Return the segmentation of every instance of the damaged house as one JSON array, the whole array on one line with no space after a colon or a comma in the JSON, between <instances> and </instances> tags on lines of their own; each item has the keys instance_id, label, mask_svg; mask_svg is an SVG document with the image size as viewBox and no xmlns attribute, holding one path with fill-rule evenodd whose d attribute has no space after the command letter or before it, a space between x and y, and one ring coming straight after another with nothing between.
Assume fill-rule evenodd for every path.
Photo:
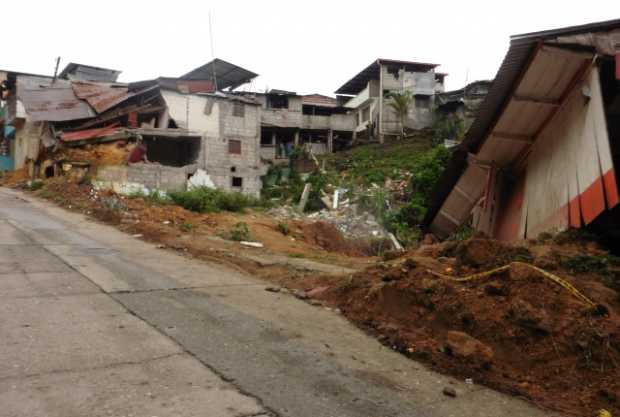
<instances>
[{"instance_id":1,"label":"damaged house","mask_svg":"<svg viewBox=\"0 0 620 417\"><path fill-rule=\"evenodd\" d=\"M444 91L444 79L447 74L435 72L437 64L381 59L377 59L338 89L336 93L344 103L344 107L350 109L355 116L354 138L375 139L382 141L384 136L397 136L401 133L400 117L388 103L392 93L410 92L413 96L414 100L405 119L405 126L410 129L421 129L432 126L433 120L433 112L436 93Z\"/></svg>"},{"instance_id":2,"label":"damaged house","mask_svg":"<svg viewBox=\"0 0 620 417\"><path fill-rule=\"evenodd\" d=\"M12 90L10 85L8 95L14 99L17 116L23 106L24 127L18 130L18 137L24 137L29 149L37 150L16 158L16 168L26 162L32 176L51 176L57 174L60 161L54 159L55 151L61 148L85 147L108 142L114 142L133 151L138 141L143 154L133 163L98 166L95 178L95 184L122 192L157 189L166 190L185 189L188 183L221 188L258 196L261 188L260 177L266 172L260 161L260 102L226 92L253 79L256 74L221 60L215 60L179 78L160 78L148 81L126 84L116 82L119 71L70 63L57 78L40 78L17 74ZM69 160L62 167L71 166Z\"/></svg>"},{"instance_id":3,"label":"damaged house","mask_svg":"<svg viewBox=\"0 0 620 417\"><path fill-rule=\"evenodd\" d=\"M475 229L498 239L511 240L536 237L539 233L586 227L618 234L620 223L620 214L616 168L620 162L620 19L535 33L513 36L507 53L490 90L463 142L456 150L441 179L431 206L425 219L425 225L434 233L445 237L469 221Z\"/></svg>"},{"instance_id":4,"label":"damaged house","mask_svg":"<svg viewBox=\"0 0 620 417\"><path fill-rule=\"evenodd\" d=\"M335 151L349 145L353 139L354 121L354 115L347 109L339 105L335 98L318 94L306 95L299 95L294 92L273 89L265 93L253 93L244 95L254 99L261 104L261 155L265 161L278 164L288 163L289 157L295 147L302 146L316 155Z\"/></svg>"},{"instance_id":5,"label":"damaged house","mask_svg":"<svg viewBox=\"0 0 620 417\"><path fill-rule=\"evenodd\" d=\"M460 134L465 132L471 126L479 108L484 100L492 84L492 81L486 80L480 80L468 84L464 87L458 90L443 92L436 95L435 103L436 107L435 112L435 119L443 124L442 128L444 128L446 137L443 139L452 140L456 140Z\"/></svg>"}]
</instances>

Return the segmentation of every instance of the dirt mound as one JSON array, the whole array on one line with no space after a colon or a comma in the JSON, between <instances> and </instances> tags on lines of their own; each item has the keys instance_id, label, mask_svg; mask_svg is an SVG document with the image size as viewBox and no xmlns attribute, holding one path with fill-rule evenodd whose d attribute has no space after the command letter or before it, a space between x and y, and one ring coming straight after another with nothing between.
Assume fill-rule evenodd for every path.
<instances>
[{"instance_id":1,"label":"dirt mound","mask_svg":"<svg viewBox=\"0 0 620 417\"><path fill-rule=\"evenodd\" d=\"M94 166L107 165L123 165L127 163L129 153L133 145L128 144L122 141L117 142L89 145L78 148L67 148L62 150L58 157L72 161L87 162Z\"/></svg>"},{"instance_id":2,"label":"dirt mound","mask_svg":"<svg viewBox=\"0 0 620 417\"><path fill-rule=\"evenodd\" d=\"M26 168L21 168L16 170L3 173L0 179L0 184L5 186L12 187L24 183L30 179Z\"/></svg>"},{"instance_id":3,"label":"dirt mound","mask_svg":"<svg viewBox=\"0 0 620 417\"><path fill-rule=\"evenodd\" d=\"M362 256L369 255L372 250L368 241L358 240L353 241L345 238L341 232L333 224L323 221L309 223L307 222L303 223L299 222L297 224L301 232L299 236L302 240L310 244L318 246L329 252L333 252L345 254L351 256Z\"/></svg>"},{"instance_id":4,"label":"dirt mound","mask_svg":"<svg viewBox=\"0 0 620 417\"><path fill-rule=\"evenodd\" d=\"M491 265L532 256L527 248L471 238L456 251L457 258L441 263L431 258L417 258L391 265L380 264L340 281L329 278L314 280L312 286L329 285L329 289L318 292L315 297L341 309L348 318L378 336L382 342L407 355L424 361L436 369L529 399L539 405L573 415L594 415L601 407L615 414L620 413L620 328L618 294L587 274L574 279L567 270L554 270L588 297L605 305L594 308L586 305L566 289L530 268L517 265L497 275L465 282L459 282L431 275L427 269L443 272L460 263L464 269L472 268L472 264Z\"/></svg>"}]
</instances>

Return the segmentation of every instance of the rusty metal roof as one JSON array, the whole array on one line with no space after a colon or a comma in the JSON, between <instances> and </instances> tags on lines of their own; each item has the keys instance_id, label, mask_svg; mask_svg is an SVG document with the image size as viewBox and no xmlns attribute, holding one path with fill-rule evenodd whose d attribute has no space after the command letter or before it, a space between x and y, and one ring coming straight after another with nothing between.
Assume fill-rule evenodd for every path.
<instances>
[{"instance_id":1,"label":"rusty metal roof","mask_svg":"<svg viewBox=\"0 0 620 417\"><path fill-rule=\"evenodd\" d=\"M128 93L128 86L110 84L79 82L76 81L72 83L73 90L76 96L81 99L86 100L91 107L98 113L101 113L109 109L135 95L135 93Z\"/></svg>"},{"instance_id":2,"label":"rusty metal roof","mask_svg":"<svg viewBox=\"0 0 620 417\"><path fill-rule=\"evenodd\" d=\"M337 101L335 98L319 94L311 94L302 96L302 104L306 105L310 105L322 107L337 107L338 105Z\"/></svg>"},{"instance_id":3,"label":"rusty metal roof","mask_svg":"<svg viewBox=\"0 0 620 417\"><path fill-rule=\"evenodd\" d=\"M53 86L40 86L36 87L32 86L20 90L18 95L31 121L50 121L55 122L84 119L94 117L95 113L87 103L81 100L76 96L70 83L62 80L58 80Z\"/></svg>"},{"instance_id":4,"label":"rusty metal roof","mask_svg":"<svg viewBox=\"0 0 620 417\"><path fill-rule=\"evenodd\" d=\"M60 136L60 140L63 142L74 142L114 135L114 134L121 133L123 129L119 128L117 123L115 125L99 128L82 130L73 132L62 133Z\"/></svg>"}]
</instances>

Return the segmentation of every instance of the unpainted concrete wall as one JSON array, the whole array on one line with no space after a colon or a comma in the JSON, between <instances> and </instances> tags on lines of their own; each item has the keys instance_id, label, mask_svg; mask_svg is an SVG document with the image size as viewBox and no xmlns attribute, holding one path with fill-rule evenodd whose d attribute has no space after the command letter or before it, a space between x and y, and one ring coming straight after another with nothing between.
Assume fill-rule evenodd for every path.
<instances>
[{"instance_id":1,"label":"unpainted concrete wall","mask_svg":"<svg viewBox=\"0 0 620 417\"><path fill-rule=\"evenodd\" d=\"M148 190L159 190L168 191L185 190L187 182L188 175L192 174L197 168L196 164L178 168L152 164L141 163L124 166L102 166L98 167L95 180L99 186L121 192L125 190L130 190L135 187L143 186Z\"/></svg>"}]
</instances>

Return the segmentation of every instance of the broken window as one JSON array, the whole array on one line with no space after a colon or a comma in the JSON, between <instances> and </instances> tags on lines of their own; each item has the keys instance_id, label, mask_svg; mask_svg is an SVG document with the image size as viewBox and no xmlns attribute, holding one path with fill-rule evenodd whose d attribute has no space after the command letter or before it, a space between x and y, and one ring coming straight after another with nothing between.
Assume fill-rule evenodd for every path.
<instances>
[{"instance_id":1,"label":"broken window","mask_svg":"<svg viewBox=\"0 0 620 417\"><path fill-rule=\"evenodd\" d=\"M243 178L241 177L232 177L232 187L239 188L241 188L243 184Z\"/></svg>"},{"instance_id":2,"label":"broken window","mask_svg":"<svg viewBox=\"0 0 620 417\"><path fill-rule=\"evenodd\" d=\"M430 109L431 105L431 103L430 96L426 95L415 95L415 107L419 109Z\"/></svg>"},{"instance_id":3,"label":"broken window","mask_svg":"<svg viewBox=\"0 0 620 417\"><path fill-rule=\"evenodd\" d=\"M146 146L146 154L148 161L155 162L168 166L180 167L195 163L199 156L201 140L199 137L176 138L166 137L144 137L144 143Z\"/></svg>"},{"instance_id":4,"label":"broken window","mask_svg":"<svg viewBox=\"0 0 620 417\"><path fill-rule=\"evenodd\" d=\"M245 107L243 103L235 101L234 103L233 101L233 116L238 117L244 117L245 115Z\"/></svg>"},{"instance_id":5,"label":"broken window","mask_svg":"<svg viewBox=\"0 0 620 417\"><path fill-rule=\"evenodd\" d=\"M289 100L287 96L276 95L272 95L267 97L267 108L274 109L288 109L289 105Z\"/></svg>"},{"instance_id":6,"label":"broken window","mask_svg":"<svg viewBox=\"0 0 620 417\"><path fill-rule=\"evenodd\" d=\"M228 143L229 154L241 154L241 141L239 140L229 140Z\"/></svg>"}]
</instances>

